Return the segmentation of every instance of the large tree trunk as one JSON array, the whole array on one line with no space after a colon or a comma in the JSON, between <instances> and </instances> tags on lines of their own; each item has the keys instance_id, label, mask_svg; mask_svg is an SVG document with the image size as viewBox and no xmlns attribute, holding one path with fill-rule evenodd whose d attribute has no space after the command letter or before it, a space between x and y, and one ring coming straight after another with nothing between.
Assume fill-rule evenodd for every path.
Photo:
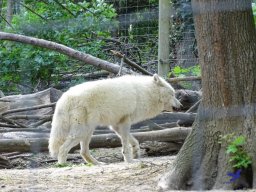
<instances>
[{"instance_id":1,"label":"large tree trunk","mask_svg":"<svg viewBox=\"0 0 256 192\"><path fill-rule=\"evenodd\" d=\"M203 98L191 133L188 137L174 162L172 170L162 177L159 183L159 187L164 190L169 189L192 189L196 190L219 189L235 189L238 187L251 187L256 188L256 141L255 143L256 129L255 107L256 99L256 33L252 12L250 0L235 0L231 1L215 0L193 0L193 7L199 54L199 60L202 72L202 78ZM247 137L246 149L248 153L252 158L252 165L245 174L242 182L240 178L235 182L229 182L230 178L227 176L227 172L232 172L234 168L228 163L229 157L225 152L227 147L225 143L218 143L220 135L226 135L231 133L241 134Z\"/></svg>"}]
</instances>

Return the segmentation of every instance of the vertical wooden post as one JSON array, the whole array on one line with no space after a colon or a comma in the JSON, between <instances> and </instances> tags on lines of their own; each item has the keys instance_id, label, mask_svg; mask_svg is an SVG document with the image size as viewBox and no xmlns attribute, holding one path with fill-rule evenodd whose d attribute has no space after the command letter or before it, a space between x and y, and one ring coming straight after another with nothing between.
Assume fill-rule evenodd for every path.
<instances>
[{"instance_id":1,"label":"vertical wooden post","mask_svg":"<svg viewBox=\"0 0 256 192\"><path fill-rule=\"evenodd\" d=\"M160 76L167 77L168 73L170 69L169 54L170 54L169 49L169 39L170 21L170 17L171 5L170 0L159 0L159 31L158 50L158 73Z\"/></svg>"}]
</instances>

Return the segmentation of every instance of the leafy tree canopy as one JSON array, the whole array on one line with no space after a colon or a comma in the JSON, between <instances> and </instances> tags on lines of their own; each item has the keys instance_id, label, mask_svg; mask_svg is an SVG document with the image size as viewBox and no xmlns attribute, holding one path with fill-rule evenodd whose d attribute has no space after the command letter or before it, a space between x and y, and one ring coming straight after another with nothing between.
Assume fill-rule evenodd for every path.
<instances>
[{"instance_id":1,"label":"leafy tree canopy","mask_svg":"<svg viewBox=\"0 0 256 192\"><path fill-rule=\"evenodd\" d=\"M28 0L20 4L20 12L14 15L11 23L11 27L2 22L1 27L7 32L11 32L44 39L57 42L104 59L105 55L103 54L102 47L104 44L104 38L109 37L111 32L117 24L115 20L116 14L115 10L112 5L106 3L102 0L83 1L76 3L72 3L75 1L65 1L65 2L53 0L35 1ZM51 51L14 42L0 42L0 53L1 67L0 71L2 80L0 84L3 91L17 91L17 84L24 86L29 87L28 92L38 84L37 88L42 89L47 87L59 78L60 73L70 72L79 70L81 72L90 70L90 66L83 65L82 64L56 52Z\"/></svg>"}]
</instances>

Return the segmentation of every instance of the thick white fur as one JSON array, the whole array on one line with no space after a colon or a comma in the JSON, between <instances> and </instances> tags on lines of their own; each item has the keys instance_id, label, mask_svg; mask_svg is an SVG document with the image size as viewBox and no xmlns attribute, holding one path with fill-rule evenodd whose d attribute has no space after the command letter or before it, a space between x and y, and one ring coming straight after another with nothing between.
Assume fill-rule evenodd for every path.
<instances>
[{"instance_id":1,"label":"thick white fur","mask_svg":"<svg viewBox=\"0 0 256 192\"><path fill-rule=\"evenodd\" d=\"M63 94L61 98L58 100L53 118L49 142L49 149L51 156L58 157L58 163L62 164L66 162L67 155L71 148L80 142L81 150L81 155L85 161L95 164L99 163L96 159L91 156L89 152L89 143L94 130L97 125L106 125L111 127L121 139L123 148L122 150L125 162L131 162L133 158L139 157L139 143L130 133L130 129L131 125L146 119L154 117L164 110L171 111L173 106L179 109L180 103L175 97L175 90L162 78L155 74L153 77L147 76L124 76L112 79L100 80L91 82L87 82L73 87Z\"/></svg>"}]
</instances>

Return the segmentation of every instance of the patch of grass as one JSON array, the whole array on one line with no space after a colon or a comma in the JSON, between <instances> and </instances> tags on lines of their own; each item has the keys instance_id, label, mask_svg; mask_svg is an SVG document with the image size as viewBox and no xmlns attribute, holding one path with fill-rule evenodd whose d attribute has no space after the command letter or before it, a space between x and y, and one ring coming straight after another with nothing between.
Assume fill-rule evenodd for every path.
<instances>
[{"instance_id":1,"label":"patch of grass","mask_svg":"<svg viewBox=\"0 0 256 192\"><path fill-rule=\"evenodd\" d=\"M54 167L59 168L68 167L72 167L72 164L71 163L67 163L61 164L58 163L54 165Z\"/></svg>"}]
</instances>

